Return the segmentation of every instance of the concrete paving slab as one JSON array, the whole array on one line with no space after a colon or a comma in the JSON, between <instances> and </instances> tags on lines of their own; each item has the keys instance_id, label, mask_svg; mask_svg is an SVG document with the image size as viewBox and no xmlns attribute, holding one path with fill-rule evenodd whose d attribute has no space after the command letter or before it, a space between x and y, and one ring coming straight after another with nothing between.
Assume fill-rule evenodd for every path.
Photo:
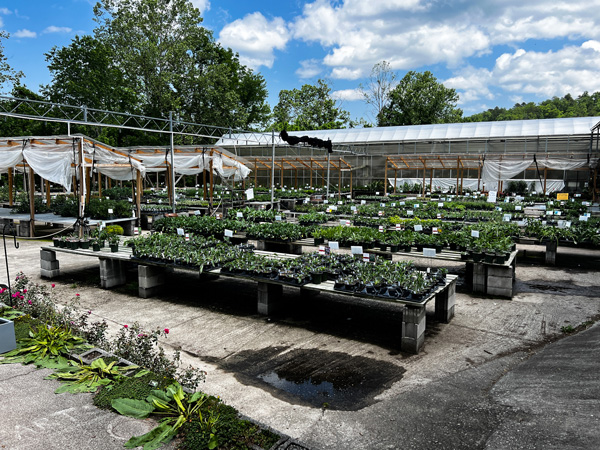
<instances>
[{"instance_id":1,"label":"concrete paving slab","mask_svg":"<svg viewBox=\"0 0 600 450\"><path fill-rule=\"evenodd\" d=\"M80 292L81 307L98 320L106 319L114 333L124 324L137 321L148 329L170 327L169 337L162 342L168 350L181 349L184 361L209 372L202 390L221 397L243 413L318 449L413 448L417 449L536 448L532 441L519 440L517 431L526 428L539 435L536 411L525 410L519 398L489 393L497 382L520 367L529 357L573 338L569 337L551 344L564 336L560 328L600 318L600 267L592 264L573 267L556 266L551 269L528 263L517 267L516 294L512 301L467 294L463 290L456 294L456 315L449 325L435 321L432 306L427 309L427 328L423 352L417 356L399 352L400 326L398 312L391 309L360 309L337 303L335 294L303 299L292 291L284 292L288 308L281 314L267 319L256 314L256 283L220 279L201 283L193 275L176 272L168 277L169 287L159 298L137 298L137 272L128 271L126 286L110 290L100 290L97 258L60 256L61 274L53 290L67 301ZM318 407L292 395L280 395L252 369L252 361L274 371L289 364L320 366L315 374L328 371L338 374L353 366L340 363L356 357L373 362L362 367L366 381L379 375L381 365L398 368L399 377L358 410L334 408L335 399ZM13 277L19 269L25 271L34 280L48 284L39 278L39 243L22 241L20 249L9 249L9 263ZM597 358L597 334L579 333L582 352L572 352L566 347L559 351L565 365L577 367L582 359ZM534 381L522 387L524 393L534 392ZM546 374L540 369L535 376L543 385ZM587 391L594 402L599 396L596 390ZM530 426L519 426L523 417ZM575 260L585 262L579 253ZM591 427L593 423L582 422L583 426ZM597 410L597 403L588 403Z\"/></svg>"}]
</instances>

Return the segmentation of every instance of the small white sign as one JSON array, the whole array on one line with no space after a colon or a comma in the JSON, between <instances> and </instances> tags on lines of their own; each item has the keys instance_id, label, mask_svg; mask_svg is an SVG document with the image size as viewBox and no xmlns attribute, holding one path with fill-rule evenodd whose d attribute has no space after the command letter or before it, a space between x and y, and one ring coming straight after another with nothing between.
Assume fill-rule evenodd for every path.
<instances>
[{"instance_id":1,"label":"small white sign","mask_svg":"<svg viewBox=\"0 0 600 450\"><path fill-rule=\"evenodd\" d=\"M384 215L384 212L382 211L378 211L378 216L380 216L380 217Z\"/></svg>"},{"instance_id":2,"label":"small white sign","mask_svg":"<svg viewBox=\"0 0 600 450\"><path fill-rule=\"evenodd\" d=\"M512 215L510 214L504 214L503 217L503 221L507 222L511 222L510 221L512 217Z\"/></svg>"},{"instance_id":3,"label":"small white sign","mask_svg":"<svg viewBox=\"0 0 600 450\"><path fill-rule=\"evenodd\" d=\"M244 217L242 212L237 212L236 217L238 218L242 218Z\"/></svg>"},{"instance_id":4,"label":"small white sign","mask_svg":"<svg viewBox=\"0 0 600 450\"><path fill-rule=\"evenodd\" d=\"M394 202L395 203L391 203L391 207L396 207L396 203Z\"/></svg>"},{"instance_id":5,"label":"small white sign","mask_svg":"<svg viewBox=\"0 0 600 450\"><path fill-rule=\"evenodd\" d=\"M370 260L370 254L368 253L363 253L363 261L365 262L369 262Z\"/></svg>"},{"instance_id":6,"label":"small white sign","mask_svg":"<svg viewBox=\"0 0 600 450\"><path fill-rule=\"evenodd\" d=\"M344 203L342 201L338 201L337 203L338 205L342 205Z\"/></svg>"},{"instance_id":7,"label":"small white sign","mask_svg":"<svg viewBox=\"0 0 600 450\"><path fill-rule=\"evenodd\" d=\"M200 215L200 210L194 210L194 215Z\"/></svg>"},{"instance_id":8,"label":"small white sign","mask_svg":"<svg viewBox=\"0 0 600 450\"><path fill-rule=\"evenodd\" d=\"M440 233L440 229L436 227L433 227L432 230L432 234L438 234Z\"/></svg>"},{"instance_id":9,"label":"small white sign","mask_svg":"<svg viewBox=\"0 0 600 450\"><path fill-rule=\"evenodd\" d=\"M190 239L189 233L185 233L184 237L185 239L185 241L189 241Z\"/></svg>"},{"instance_id":10,"label":"small white sign","mask_svg":"<svg viewBox=\"0 0 600 450\"><path fill-rule=\"evenodd\" d=\"M250 188L245 191L246 198L247 200L251 200L254 199L254 189L252 188Z\"/></svg>"},{"instance_id":11,"label":"small white sign","mask_svg":"<svg viewBox=\"0 0 600 450\"><path fill-rule=\"evenodd\" d=\"M439 202L437 206L441 208L445 207L444 206L444 203L443 202Z\"/></svg>"},{"instance_id":12,"label":"small white sign","mask_svg":"<svg viewBox=\"0 0 600 450\"><path fill-rule=\"evenodd\" d=\"M231 230L225 229L224 232L225 237L233 237L233 231Z\"/></svg>"},{"instance_id":13,"label":"small white sign","mask_svg":"<svg viewBox=\"0 0 600 450\"><path fill-rule=\"evenodd\" d=\"M354 254L363 254L363 247L361 246L351 246L351 253Z\"/></svg>"},{"instance_id":14,"label":"small white sign","mask_svg":"<svg viewBox=\"0 0 600 450\"><path fill-rule=\"evenodd\" d=\"M356 211L357 209L357 207L355 206L351 206L351 211Z\"/></svg>"},{"instance_id":15,"label":"small white sign","mask_svg":"<svg viewBox=\"0 0 600 450\"><path fill-rule=\"evenodd\" d=\"M380 203L380 207L382 207L382 208L386 207L386 204L384 203Z\"/></svg>"},{"instance_id":16,"label":"small white sign","mask_svg":"<svg viewBox=\"0 0 600 450\"><path fill-rule=\"evenodd\" d=\"M395 225L395 229L398 231L400 231L402 228L400 223L398 223Z\"/></svg>"},{"instance_id":17,"label":"small white sign","mask_svg":"<svg viewBox=\"0 0 600 450\"><path fill-rule=\"evenodd\" d=\"M419 232L423 230L423 229L422 225L414 225L414 231Z\"/></svg>"},{"instance_id":18,"label":"small white sign","mask_svg":"<svg viewBox=\"0 0 600 450\"><path fill-rule=\"evenodd\" d=\"M325 253L325 246L321 245L319 247L319 254L324 255Z\"/></svg>"},{"instance_id":19,"label":"small white sign","mask_svg":"<svg viewBox=\"0 0 600 450\"><path fill-rule=\"evenodd\" d=\"M408 210L407 213L408 217L409 216L415 215L414 214L413 210Z\"/></svg>"},{"instance_id":20,"label":"small white sign","mask_svg":"<svg viewBox=\"0 0 600 450\"><path fill-rule=\"evenodd\" d=\"M489 191L488 195L487 202L495 203L497 200L497 192L495 191Z\"/></svg>"},{"instance_id":21,"label":"small white sign","mask_svg":"<svg viewBox=\"0 0 600 450\"><path fill-rule=\"evenodd\" d=\"M184 229L182 228L177 228L177 234L181 236L185 235L184 234Z\"/></svg>"},{"instance_id":22,"label":"small white sign","mask_svg":"<svg viewBox=\"0 0 600 450\"><path fill-rule=\"evenodd\" d=\"M516 205L515 208L516 211L520 211L522 210L522 206L520 205Z\"/></svg>"},{"instance_id":23,"label":"small white sign","mask_svg":"<svg viewBox=\"0 0 600 450\"><path fill-rule=\"evenodd\" d=\"M427 248L423 248L423 256L428 257L436 257L436 251L435 249Z\"/></svg>"},{"instance_id":24,"label":"small white sign","mask_svg":"<svg viewBox=\"0 0 600 450\"><path fill-rule=\"evenodd\" d=\"M436 215L437 219L441 219L442 218L442 214L438 213Z\"/></svg>"},{"instance_id":25,"label":"small white sign","mask_svg":"<svg viewBox=\"0 0 600 450\"><path fill-rule=\"evenodd\" d=\"M403 206L406 204L403 200L401 203L400 201L400 205Z\"/></svg>"},{"instance_id":26,"label":"small white sign","mask_svg":"<svg viewBox=\"0 0 600 450\"><path fill-rule=\"evenodd\" d=\"M479 230L471 230L471 237L478 238L479 238Z\"/></svg>"},{"instance_id":27,"label":"small white sign","mask_svg":"<svg viewBox=\"0 0 600 450\"><path fill-rule=\"evenodd\" d=\"M361 200L361 205L365 205L366 204L366 200Z\"/></svg>"},{"instance_id":28,"label":"small white sign","mask_svg":"<svg viewBox=\"0 0 600 450\"><path fill-rule=\"evenodd\" d=\"M383 225L379 225L379 232L384 232L385 230Z\"/></svg>"},{"instance_id":29,"label":"small white sign","mask_svg":"<svg viewBox=\"0 0 600 450\"><path fill-rule=\"evenodd\" d=\"M280 215L276 215L275 218L276 221L280 221L282 220L282 216Z\"/></svg>"},{"instance_id":30,"label":"small white sign","mask_svg":"<svg viewBox=\"0 0 600 450\"><path fill-rule=\"evenodd\" d=\"M579 216L579 220L582 221L587 222L588 220L588 216L584 215L583 216Z\"/></svg>"},{"instance_id":31,"label":"small white sign","mask_svg":"<svg viewBox=\"0 0 600 450\"><path fill-rule=\"evenodd\" d=\"M329 201L325 199L324 201L323 199L323 202L324 204L328 204L329 202Z\"/></svg>"},{"instance_id":32,"label":"small white sign","mask_svg":"<svg viewBox=\"0 0 600 450\"><path fill-rule=\"evenodd\" d=\"M416 203L412 206L416 209L420 207L420 204L418 203Z\"/></svg>"},{"instance_id":33,"label":"small white sign","mask_svg":"<svg viewBox=\"0 0 600 450\"><path fill-rule=\"evenodd\" d=\"M108 214L113 214L113 209L111 208L108 209Z\"/></svg>"},{"instance_id":34,"label":"small white sign","mask_svg":"<svg viewBox=\"0 0 600 450\"><path fill-rule=\"evenodd\" d=\"M339 243L335 241L331 241L327 243L329 244L329 247L333 250L339 250Z\"/></svg>"}]
</instances>

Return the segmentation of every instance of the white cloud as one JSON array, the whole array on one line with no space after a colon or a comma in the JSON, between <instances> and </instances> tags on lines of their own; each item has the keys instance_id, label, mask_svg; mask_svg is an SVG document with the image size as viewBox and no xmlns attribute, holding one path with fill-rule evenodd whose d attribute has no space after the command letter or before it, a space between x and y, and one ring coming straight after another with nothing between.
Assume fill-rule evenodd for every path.
<instances>
[{"instance_id":1,"label":"white cloud","mask_svg":"<svg viewBox=\"0 0 600 450\"><path fill-rule=\"evenodd\" d=\"M461 70L459 74L442 82L445 87L456 89L459 94L459 100L458 104L462 105L479 100L483 98L490 100L494 99L494 94L490 91L489 87L492 82L492 74L489 70L482 68L467 67L466 69Z\"/></svg>"},{"instance_id":2,"label":"white cloud","mask_svg":"<svg viewBox=\"0 0 600 450\"><path fill-rule=\"evenodd\" d=\"M192 5L198 9L203 13L206 11L210 10L210 1L208 0L191 0Z\"/></svg>"},{"instance_id":3,"label":"white cloud","mask_svg":"<svg viewBox=\"0 0 600 450\"><path fill-rule=\"evenodd\" d=\"M364 96L359 89L345 89L343 90L339 90L331 92L331 97L336 100L353 101L364 100Z\"/></svg>"},{"instance_id":4,"label":"white cloud","mask_svg":"<svg viewBox=\"0 0 600 450\"><path fill-rule=\"evenodd\" d=\"M43 32L43 33L47 34L54 33L66 34L72 32L72 29L68 27L48 26L50 27L45 28Z\"/></svg>"},{"instance_id":5,"label":"white cloud","mask_svg":"<svg viewBox=\"0 0 600 450\"><path fill-rule=\"evenodd\" d=\"M23 29L16 31L13 35L14 37L21 38L35 38L37 37L37 33L33 31L31 31L27 29Z\"/></svg>"},{"instance_id":6,"label":"white cloud","mask_svg":"<svg viewBox=\"0 0 600 450\"><path fill-rule=\"evenodd\" d=\"M272 67L275 58L274 53L274 49L283 50L289 39L289 32L283 19L276 17L269 21L260 12L255 12L233 22L225 26L221 31L218 39L221 44L232 49L240 54L240 61L244 64L254 68L261 66Z\"/></svg>"},{"instance_id":7,"label":"white cloud","mask_svg":"<svg viewBox=\"0 0 600 450\"><path fill-rule=\"evenodd\" d=\"M556 0L550 3L545 0L505 0L501 2L482 2L478 0L464 0L457 2L422 0L315 0L304 5L302 15L296 18L290 26L294 38L310 43L318 43L328 51L322 63L330 68L332 78L356 79L368 75L372 67L383 60L388 61L393 70L415 70L432 64L442 64L450 68L460 67L469 58L488 54L498 45L525 43L529 40L568 39L600 39L600 9L596 3L577 0Z\"/></svg>"},{"instance_id":8,"label":"white cloud","mask_svg":"<svg viewBox=\"0 0 600 450\"><path fill-rule=\"evenodd\" d=\"M4 7L0 7L0 14L6 15L10 15L12 13L9 9Z\"/></svg>"},{"instance_id":9,"label":"white cloud","mask_svg":"<svg viewBox=\"0 0 600 450\"><path fill-rule=\"evenodd\" d=\"M297 69L295 73L299 76L300 79L305 79L312 78L318 75L322 72L319 61L315 59L305 60L299 62L301 67Z\"/></svg>"}]
</instances>

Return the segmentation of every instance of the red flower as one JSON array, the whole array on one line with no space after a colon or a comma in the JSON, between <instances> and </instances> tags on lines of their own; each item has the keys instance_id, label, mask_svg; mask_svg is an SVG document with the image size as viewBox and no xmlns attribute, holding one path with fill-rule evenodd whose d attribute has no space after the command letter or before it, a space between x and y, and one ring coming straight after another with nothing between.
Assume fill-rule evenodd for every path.
<instances>
[{"instance_id":1,"label":"red flower","mask_svg":"<svg viewBox=\"0 0 600 450\"><path fill-rule=\"evenodd\" d=\"M54 288L55 286L54 282L53 284L52 282L51 287Z\"/></svg>"},{"instance_id":2,"label":"red flower","mask_svg":"<svg viewBox=\"0 0 600 450\"><path fill-rule=\"evenodd\" d=\"M169 334L169 329L167 328L164 329L165 334Z\"/></svg>"},{"instance_id":3,"label":"red flower","mask_svg":"<svg viewBox=\"0 0 600 450\"><path fill-rule=\"evenodd\" d=\"M128 325L126 324L125 323L124 328L128 328Z\"/></svg>"},{"instance_id":4,"label":"red flower","mask_svg":"<svg viewBox=\"0 0 600 450\"><path fill-rule=\"evenodd\" d=\"M78 293L76 293L75 296L78 297L81 295Z\"/></svg>"}]
</instances>

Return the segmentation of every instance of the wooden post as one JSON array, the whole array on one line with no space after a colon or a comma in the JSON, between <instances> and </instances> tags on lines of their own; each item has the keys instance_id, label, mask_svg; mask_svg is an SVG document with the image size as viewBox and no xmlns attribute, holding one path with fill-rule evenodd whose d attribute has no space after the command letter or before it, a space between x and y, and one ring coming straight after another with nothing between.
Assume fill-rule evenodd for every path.
<instances>
[{"instance_id":1,"label":"wooden post","mask_svg":"<svg viewBox=\"0 0 600 450\"><path fill-rule=\"evenodd\" d=\"M543 195L546 196L547 182L547 167L545 167L544 170L544 180L543 191Z\"/></svg>"},{"instance_id":2,"label":"wooden post","mask_svg":"<svg viewBox=\"0 0 600 450\"><path fill-rule=\"evenodd\" d=\"M257 186L257 181L258 165L256 158L255 160L255 168L254 183L255 189Z\"/></svg>"},{"instance_id":3,"label":"wooden post","mask_svg":"<svg viewBox=\"0 0 600 450\"><path fill-rule=\"evenodd\" d=\"M464 176L464 168L465 167L461 168L461 174L460 189L460 193L462 196L463 192Z\"/></svg>"},{"instance_id":4,"label":"wooden post","mask_svg":"<svg viewBox=\"0 0 600 450\"><path fill-rule=\"evenodd\" d=\"M387 182L388 165L388 161L386 157L384 172L384 197L387 193Z\"/></svg>"},{"instance_id":5,"label":"wooden post","mask_svg":"<svg viewBox=\"0 0 600 450\"><path fill-rule=\"evenodd\" d=\"M137 222L138 226L141 226L141 205L142 183L142 179L140 170L136 168L136 185L135 194L136 210Z\"/></svg>"},{"instance_id":6,"label":"wooden post","mask_svg":"<svg viewBox=\"0 0 600 450\"><path fill-rule=\"evenodd\" d=\"M98 194L101 199L102 196L102 175L99 170L98 172L97 170L98 188Z\"/></svg>"},{"instance_id":7,"label":"wooden post","mask_svg":"<svg viewBox=\"0 0 600 450\"><path fill-rule=\"evenodd\" d=\"M459 175L460 163L460 159L461 158L457 157L457 161L456 178L456 192L455 190L456 195L459 195Z\"/></svg>"},{"instance_id":8,"label":"wooden post","mask_svg":"<svg viewBox=\"0 0 600 450\"><path fill-rule=\"evenodd\" d=\"M598 200L598 195L597 180L597 176L598 172L600 169L599 167L596 167L595 171L594 169L593 182L592 201L595 202Z\"/></svg>"},{"instance_id":9,"label":"wooden post","mask_svg":"<svg viewBox=\"0 0 600 450\"><path fill-rule=\"evenodd\" d=\"M313 186L313 162L311 157L310 166L310 187L312 190Z\"/></svg>"},{"instance_id":10,"label":"wooden post","mask_svg":"<svg viewBox=\"0 0 600 450\"><path fill-rule=\"evenodd\" d=\"M298 170L297 168L293 169L295 170L295 180L294 185L295 189L298 189Z\"/></svg>"},{"instance_id":11,"label":"wooden post","mask_svg":"<svg viewBox=\"0 0 600 450\"><path fill-rule=\"evenodd\" d=\"M433 177L433 173L434 169L430 169L430 195L434 194L433 193L433 185L432 181Z\"/></svg>"},{"instance_id":12,"label":"wooden post","mask_svg":"<svg viewBox=\"0 0 600 450\"><path fill-rule=\"evenodd\" d=\"M13 206L14 197L13 193L14 175L13 168L9 168L8 171L8 184L9 202L9 206Z\"/></svg>"},{"instance_id":13,"label":"wooden post","mask_svg":"<svg viewBox=\"0 0 600 450\"><path fill-rule=\"evenodd\" d=\"M422 181L422 196L425 197L425 189L426 191L425 182L426 168L424 164L423 168Z\"/></svg>"},{"instance_id":14,"label":"wooden post","mask_svg":"<svg viewBox=\"0 0 600 450\"><path fill-rule=\"evenodd\" d=\"M284 183L284 165L283 160L281 164L280 181L280 189L283 189Z\"/></svg>"},{"instance_id":15,"label":"wooden post","mask_svg":"<svg viewBox=\"0 0 600 450\"><path fill-rule=\"evenodd\" d=\"M213 164L213 149L211 149L210 152L210 157L209 170L210 190L210 196L209 203L211 211L212 211L213 201L214 185Z\"/></svg>"},{"instance_id":16,"label":"wooden post","mask_svg":"<svg viewBox=\"0 0 600 450\"><path fill-rule=\"evenodd\" d=\"M353 179L352 168L350 168L350 194L352 198L353 184Z\"/></svg>"},{"instance_id":17,"label":"wooden post","mask_svg":"<svg viewBox=\"0 0 600 450\"><path fill-rule=\"evenodd\" d=\"M397 191L397 169L394 169L394 189L393 191L395 195Z\"/></svg>"},{"instance_id":18,"label":"wooden post","mask_svg":"<svg viewBox=\"0 0 600 450\"><path fill-rule=\"evenodd\" d=\"M50 182L47 180L45 180L46 199L46 204L49 208L51 202L50 189Z\"/></svg>"},{"instance_id":19,"label":"wooden post","mask_svg":"<svg viewBox=\"0 0 600 450\"><path fill-rule=\"evenodd\" d=\"M35 191L34 193L35 185L35 181L33 169L30 166L29 171L29 190L30 212L30 221L29 225L30 229L29 234L30 238L35 236Z\"/></svg>"},{"instance_id":20,"label":"wooden post","mask_svg":"<svg viewBox=\"0 0 600 450\"><path fill-rule=\"evenodd\" d=\"M91 194L91 179L90 172L91 170L89 167L85 168L86 184L86 203L89 203L89 201Z\"/></svg>"},{"instance_id":21,"label":"wooden post","mask_svg":"<svg viewBox=\"0 0 600 450\"><path fill-rule=\"evenodd\" d=\"M203 200L205 200L206 201L208 197L208 193L207 178L206 176L207 172L205 168L203 171Z\"/></svg>"},{"instance_id":22,"label":"wooden post","mask_svg":"<svg viewBox=\"0 0 600 450\"><path fill-rule=\"evenodd\" d=\"M338 164L338 200L341 200L341 184L342 178L341 165L341 161L339 161Z\"/></svg>"}]
</instances>

